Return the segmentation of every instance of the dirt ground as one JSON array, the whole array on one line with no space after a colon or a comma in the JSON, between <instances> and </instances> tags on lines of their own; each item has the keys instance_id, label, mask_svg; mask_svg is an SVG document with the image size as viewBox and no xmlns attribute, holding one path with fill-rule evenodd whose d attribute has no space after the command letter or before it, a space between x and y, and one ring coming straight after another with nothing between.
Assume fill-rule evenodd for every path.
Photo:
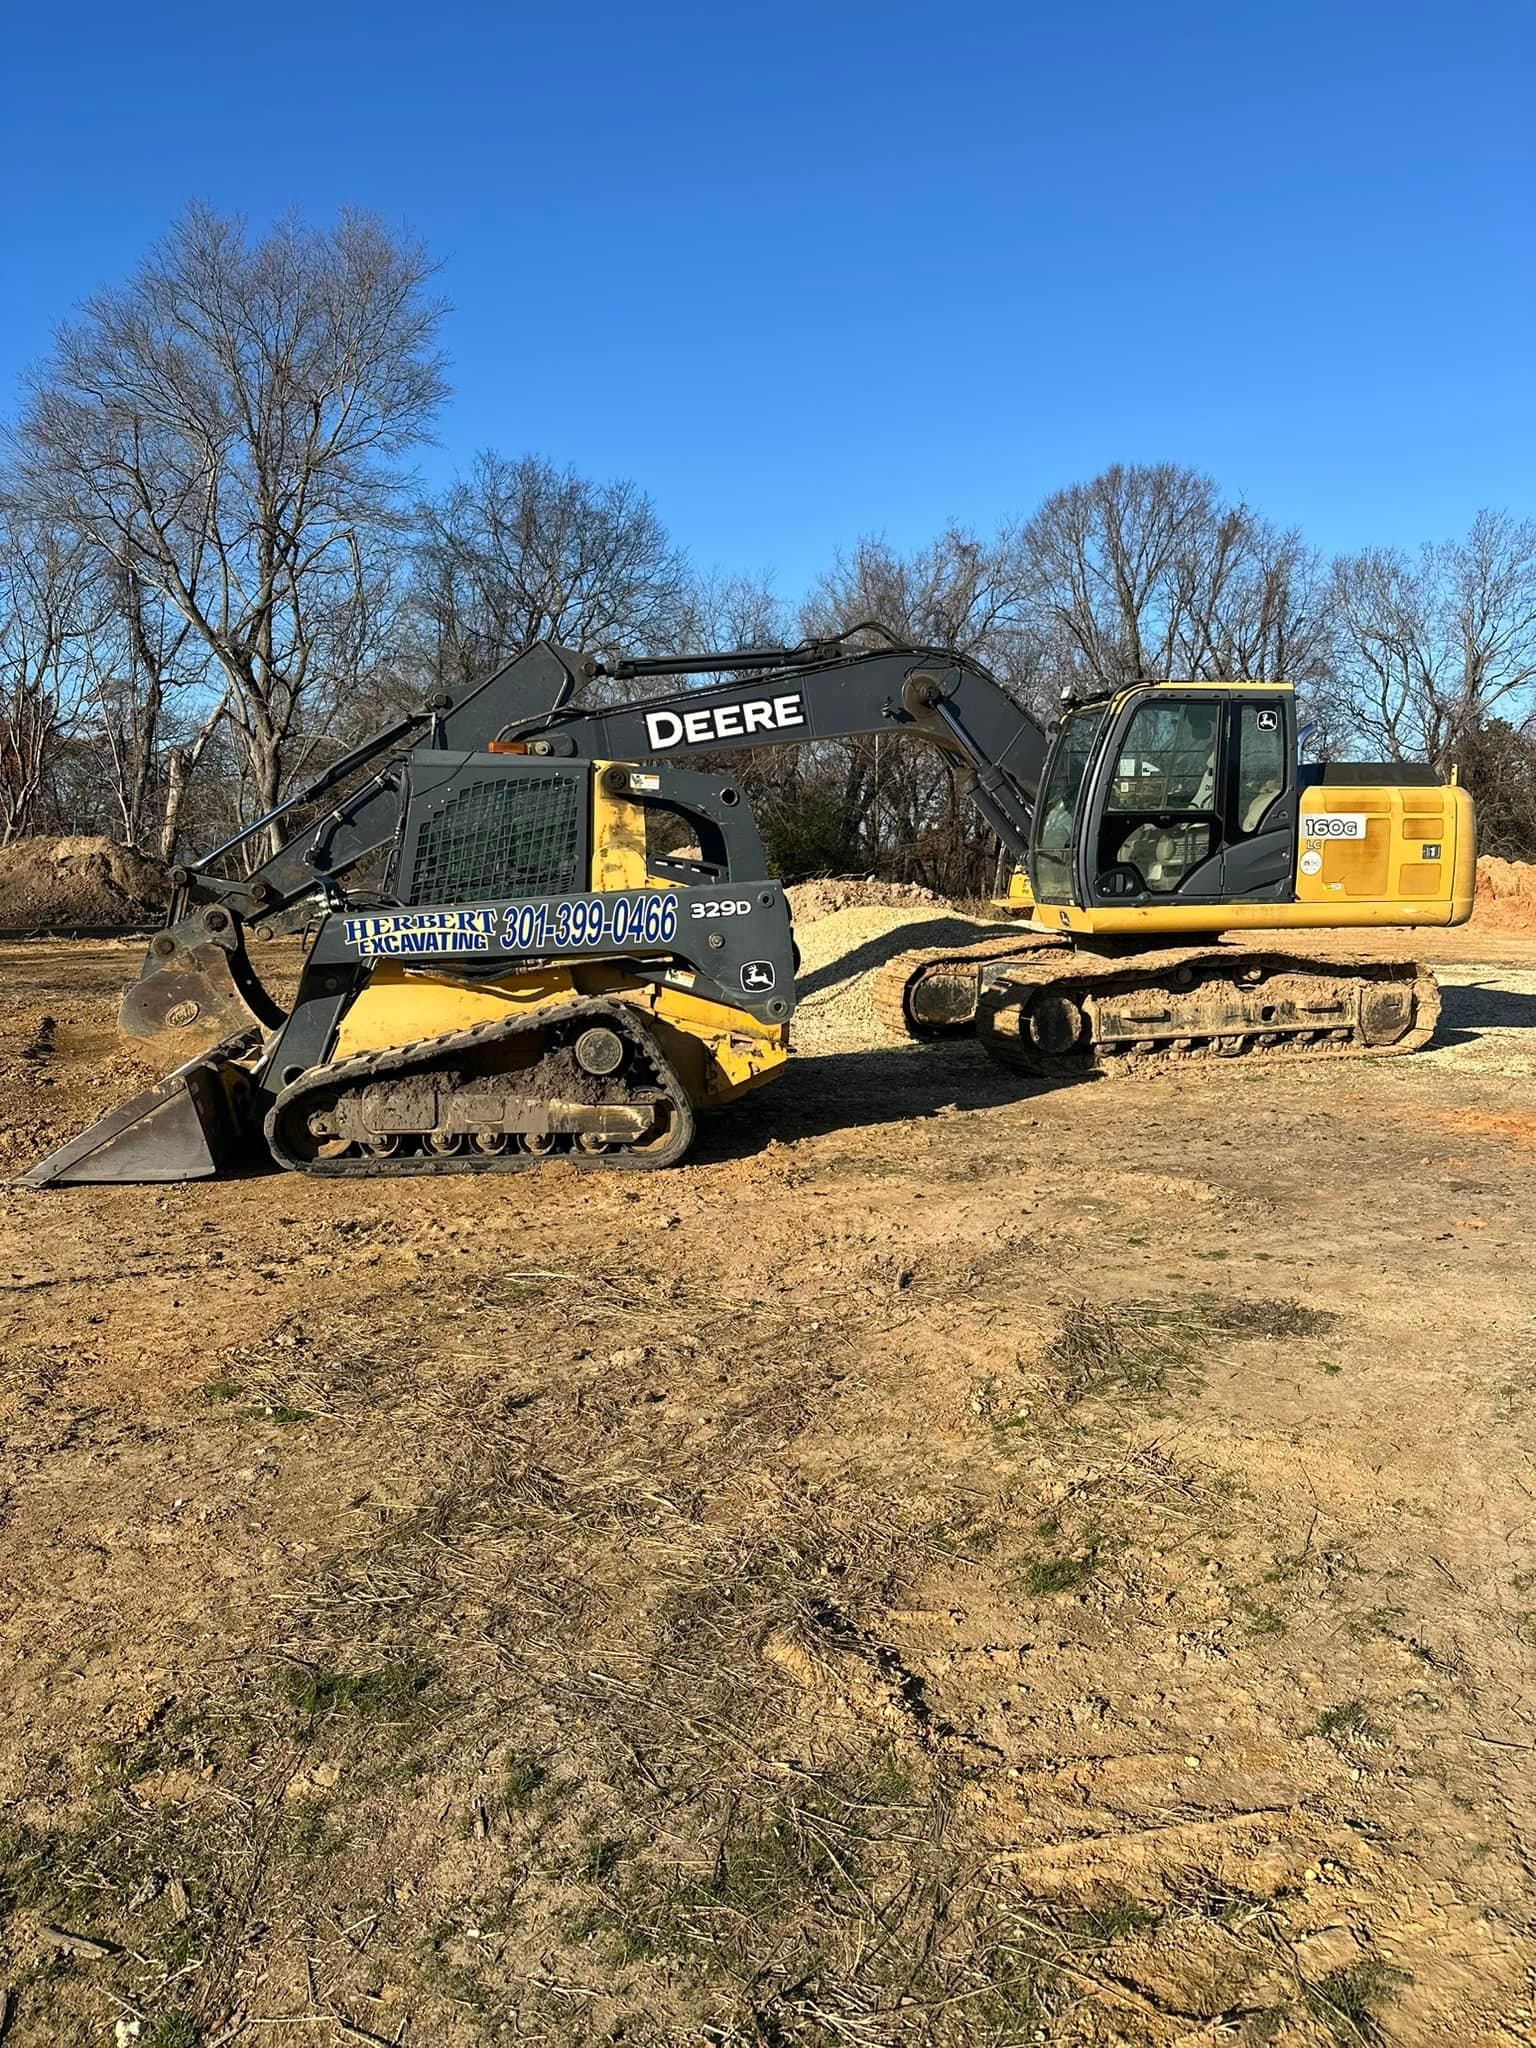
<instances>
[{"instance_id":1,"label":"dirt ground","mask_svg":"<svg viewBox=\"0 0 1536 2048\"><path fill-rule=\"evenodd\" d=\"M633 1179L451 1179L368 1189L266 1176L218 1186L0 1193L0 1642L0 2030L8 2044L488 2043L787 2044L1513 2044L1536 2039L1536 1285L1536 939L1443 936L1445 1015L1434 1047L1407 1061L1216 1065L1143 1080L1025 1089L969 1047L805 1048L781 1084L711 1125L686 1169ZM2 949L0 1111L14 1171L167 1061L114 1039L111 1008L138 950L83 944Z\"/></svg>"}]
</instances>

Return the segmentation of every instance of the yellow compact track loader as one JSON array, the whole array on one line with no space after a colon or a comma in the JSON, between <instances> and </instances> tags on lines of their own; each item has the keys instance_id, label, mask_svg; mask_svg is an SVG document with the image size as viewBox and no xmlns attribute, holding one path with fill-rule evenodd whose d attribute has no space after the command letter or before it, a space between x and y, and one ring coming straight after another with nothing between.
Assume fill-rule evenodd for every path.
<instances>
[{"instance_id":1,"label":"yellow compact track loader","mask_svg":"<svg viewBox=\"0 0 1536 2048\"><path fill-rule=\"evenodd\" d=\"M455 704L442 699L364 744L200 866L177 872L171 916L120 1006L121 1029L141 1039L199 1029L216 1044L104 1118L22 1177L25 1185L188 1179L265 1163L324 1177L520 1171L556 1155L590 1171L662 1167L682 1157L694 1137L696 1108L718 1106L773 1075L786 1061L795 967L783 888L769 877L754 821L729 778L666 767L538 759L495 736L522 712L559 702L575 679L562 657L539 646ZM257 980L245 943L250 924L266 939L306 926L311 933L292 1007L280 1008ZM280 819L288 836L253 872L227 880L216 869ZM655 850L688 841L687 857Z\"/></svg>"},{"instance_id":2,"label":"yellow compact track loader","mask_svg":"<svg viewBox=\"0 0 1536 2048\"><path fill-rule=\"evenodd\" d=\"M1455 925L1471 915L1475 870L1473 808L1465 791L1409 764L1308 764L1299 758L1293 691L1284 683L1141 682L1066 708L1049 735L978 663L949 649L851 646L836 641L603 665L539 644L456 701L443 696L384 729L198 865L176 871L172 912L121 1007L121 1028L139 1038L198 1029L211 1047L30 1170L23 1185L188 1179L262 1161L324 1177L519 1170L560 1154L585 1171L664 1167L685 1155L699 1111L773 1079L787 1060L795 955L787 907L739 789L729 776L674 766L674 758L867 733L906 735L941 747L1017 865L1010 896L1021 920L965 952L914 953L887 968L880 995L900 1026L918 1038L973 1030L993 1058L1028 1075L1070 1076L1142 1061L1251 1054L1389 1056L1424 1044L1439 1012L1435 980L1409 958L1360 957L1321 935L1388 926ZM285 1011L262 989L246 950L246 929L311 932L294 1003ZM577 702L581 684L729 674L608 707ZM279 845L242 875L221 872L265 840Z\"/></svg>"}]
</instances>

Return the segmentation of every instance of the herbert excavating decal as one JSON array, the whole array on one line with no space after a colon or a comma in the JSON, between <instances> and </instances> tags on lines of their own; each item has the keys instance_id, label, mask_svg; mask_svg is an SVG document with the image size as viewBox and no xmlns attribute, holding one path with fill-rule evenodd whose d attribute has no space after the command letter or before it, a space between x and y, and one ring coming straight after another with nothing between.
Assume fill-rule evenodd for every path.
<instances>
[{"instance_id":1,"label":"herbert excavating decal","mask_svg":"<svg viewBox=\"0 0 1536 2048\"><path fill-rule=\"evenodd\" d=\"M497 911L489 909L460 909L346 918L343 928L345 943L363 957L421 954L440 954L488 951L497 926Z\"/></svg>"},{"instance_id":2,"label":"herbert excavating decal","mask_svg":"<svg viewBox=\"0 0 1536 2048\"><path fill-rule=\"evenodd\" d=\"M632 895L584 895L560 901L524 902L503 907L430 910L347 918L343 926L344 943L363 957L488 952L494 939L505 949L529 955L609 945L621 950L638 944L666 945L676 937L678 911L676 894L669 890Z\"/></svg>"}]
</instances>

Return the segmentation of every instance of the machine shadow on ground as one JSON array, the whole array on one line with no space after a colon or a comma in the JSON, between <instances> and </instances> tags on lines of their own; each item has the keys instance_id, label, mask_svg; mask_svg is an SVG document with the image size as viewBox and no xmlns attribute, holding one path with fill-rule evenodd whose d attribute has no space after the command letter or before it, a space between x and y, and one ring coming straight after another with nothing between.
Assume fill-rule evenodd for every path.
<instances>
[{"instance_id":1,"label":"machine shadow on ground","mask_svg":"<svg viewBox=\"0 0 1536 2048\"><path fill-rule=\"evenodd\" d=\"M1024 1102L1065 1087L1076 1087L1101 1079L1095 1074L1038 1081L1008 1074L971 1043L960 1041L935 1046L906 1046L824 1053L793 1062L781 1083L701 1122L694 1160L727 1160L754 1155L772 1141L793 1142L855 1128L918 1121L941 1113L982 1111Z\"/></svg>"},{"instance_id":2,"label":"machine shadow on ground","mask_svg":"<svg viewBox=\"0 0 1536 2048\"><path fill-rule=\"evenodd\" d=\"M1510 990L1479 981L1459 986L1441 985L1442 1006L1440 1020L1432 1044L1465 1044L1489 1030L1522 1030L1536 1027L1536 995Z\"/></svg>"},{"instance_id":3,"label":"machine shadow on ground","mask_svg":"<svg viewBox=\"0 0 1536 2048\"><path fill-rule=\"evenodd\" d=\"M752 1156L774 1141L793 1142L857 1128L920 1120L947 1112L976 1112L1021 1103L1061 1090L1105 1080L1097 1073L1039 1081L1006 1073L963 1037L942 1043L811 1054L795 1061L780 1084L701 1121L694 1161L721 1161ZM1491 1031L1536 1028L1536 996L1477 982L1442 988L1442 1014L1431 1045L1468 1045Z\"/></svg>"},{"instance_id":4,"label":"machine shadow on ground","mask_svg":"<svg viewBox=\"0 0 1536 2048\"><path fill-rule=\"evenodd\" d=\"M960 916L922 919L884 931L824 965L797 973L796 996L799 1002L844 986L911 951L935 951L950 947L961 948L1008 938L1007 924L978 921ZM1027 936L1020 941L1021 951L1028 943Z\"/></svg>"}]
</instances>

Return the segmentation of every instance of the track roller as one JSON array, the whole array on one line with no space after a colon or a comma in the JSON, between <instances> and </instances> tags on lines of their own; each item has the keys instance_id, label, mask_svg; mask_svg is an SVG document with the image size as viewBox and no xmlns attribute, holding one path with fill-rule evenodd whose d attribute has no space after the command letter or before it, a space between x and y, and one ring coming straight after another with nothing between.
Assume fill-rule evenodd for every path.
<instances>
[{"instance_id":1,"label":"track roller","mask_svg":"<svg viewBox=\"0 0 1536 2048\"><path fill-rule=\"evenodd\" d=\"M1128 1070L1164 1061L1253 1057L1397 1057L1427 1044L1439 1015L1439 988L1430 972L1413 962L1278 954L1254 955L1217 945L1118 958L1071 951L982 967L976 1034L989 1055L1011 1070L1044 1078Z\"/></svg>"}]
</instances>

